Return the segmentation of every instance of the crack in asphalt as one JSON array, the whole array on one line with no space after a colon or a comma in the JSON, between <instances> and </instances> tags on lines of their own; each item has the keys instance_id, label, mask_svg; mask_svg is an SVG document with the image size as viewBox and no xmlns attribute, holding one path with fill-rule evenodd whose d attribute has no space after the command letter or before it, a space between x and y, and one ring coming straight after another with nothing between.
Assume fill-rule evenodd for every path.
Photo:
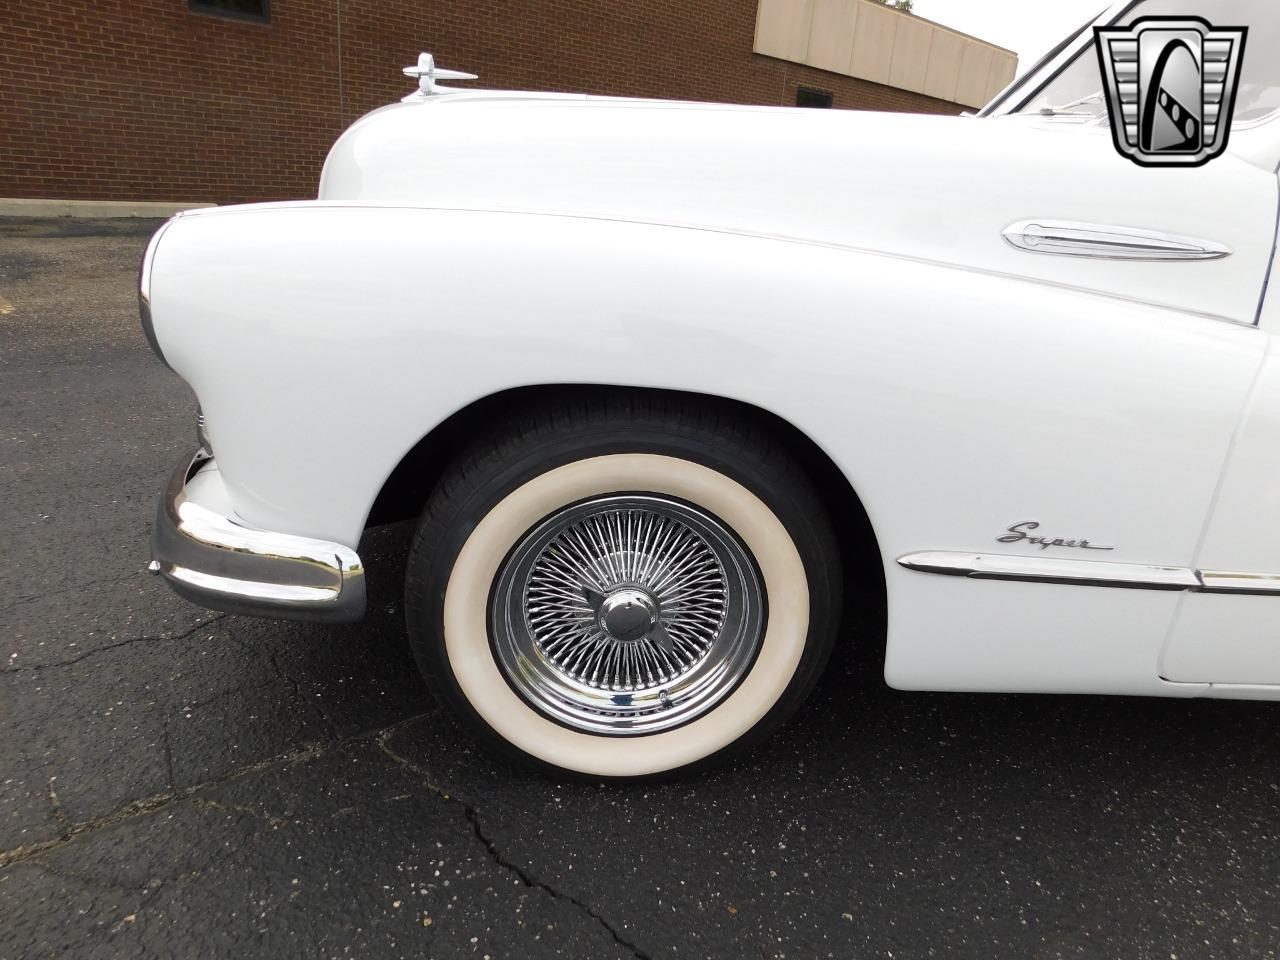
<instances>
[{"instance_id":1,"label":"crack in asphalt","mask_svg":"<svg viewBox=\"0 0 1280 960\"><path fill-rule=\"evenodd\" d=\"M37 673L41 671L65 667L78 663L97 655L137 643L175 641L185 639L230 615L225 613L221 613L202 621L183 633L152 636L132 637L99 647L95 647L69 659L50 663L2 669L0 675L10 675L26 673Z\"/></svg>"},{"instance_id":2,"label":"crack in asphalt","mask_svg":"<svg viewBox=\"0 0 1280 960\"><path fill-rule=\"evenodd\" d=\"M627 939L606 919L581 900L552 886L532 875L524 868L504 857L494 842L484 831L478 810L470 804L446 791L434 782L430 771L395 752L388 743L391 736L408 720L378 732L375 741L379 749L396 763L417 776L428 790L443 800L461 807L478 843L483 846L492 862L511 873L526 887L543 891L553 898L569 903L602 927L616 943L628 951L638 960L652 960L652 956Z\"/></svg>"},{"instance_id":3,"label":"crack in asphalt","mask_svg":"<svg viewBox=\"0 0 1280 960\"><path fill-rule=\"evenodd\" d=\"M199 809L218 811L231 811L240 813L260 820L273 829L278 829L288 823L285 818L274 816L264 809L259 810L244 804L225 803L202 797L192 797L192 803Z\"/></svg>"},{"instance_id":4,"label":"crack in asphalt","mask_svg":"<svg viewBox=\"0 0 1280 960\"><path fill-rule=\"evenodd\" d=\"M281 664L275 650L267 648L266 657L277 677L289 686L300 703L310 705L328 731L331 739L336 742L343 739L337 725L324 708L323 700L319 695L309 696L304 692L301 681L286 671ZM231 641L241 649L250 654L255 652L254 646L242 639L233 629L227 628L225 633ZM200 706L207 705L207 701L190 706ZM228 691L215 699L228 695L232 691ZM240 687L236 690L242 690L247 688Z\"/></svg>"},{"instance_id":5,"label":"crack in asphalt","mask_svg":"<svg viewBox=\"0 0 1280 960\"><path fill-rule=\"evenodd\" d=\"M93 586L125 582L139 578L138 572L118 577L99 578L65 586L37 594L20 595L9 603L0 607L0 614L6 613L18 607L63 594L80 591Z\"/></svg>"},{"instance_id":6,"label":"crack in asphalt","mask_svg":"<svg viewBox=\"0 0 1280 960\"><path fill-rule=\"evenodd\" d=\"M478 809L437 785L427 769L397 753L388 743L392 735L418 717L411 717L377 731L324 744L313 744L241 767L222 777L138 799L108 814L88 820L67 824L51 777L48 796L65 829L57 836L0 852L0 870L38 857L75 839L128 820L157 812L177 802L188 800L206 808L231 809L261 817L275 827L283 822L265 813L198 797L202 791L278 765L301 762L319 757L334 746L361 741L370 742L394 763L413 774L436 797L461 808L475 838L495 865L512 874L527 888L540 890L553 898L570 904L601 927L620 946L638 960L652 960L652 956L624 937L614 925L581 900L552 886L505 857L485 832Z\"/></svg>"},{"instance_id":7,"label":"crack in asphalt","mask_svg":"<svg viewBox=\"0 0 1280 960\"><path fill-rule=\"evenodd\" d=\"M201 699L183 699L176 701L177 707L175 712L183 713L212 706L241 694L257 692L281 686L276 678L255 679L255 680L221 690Z\"/></svg>"},{"instance_id":8,"label":"crack in asphalt","mask_svg":"<svg viewBox=\"0 0 1280 960\"><path fill-rule=\"evenodd\" d=\"M302 689L300 682L282 668L274 650L268 650L268 659L278 676L290 685L299 703L313 705L317 714L329 732L332 739L337 741L342 739L335 723L325 710L319 697L308 698Z\"/></svg>"},{"instance_id":9,"label":"crack in asphalt","mask_svg":"<svg viewBox=\"0 0 1280 960\"><path fill-rule=\"evenodd\" d=\"M320 756L325 748L318 744L309 744L297 750L259 761L234 770L226 776L135 800L112 812L89 820L73 823L57 836L23 845L0 852L0 870L36 857L80 837L119 823L161 810L173 803L190 798L204 790L280 764L303 762ZM51 799L56 799L51 786Z\"/></svg>"}]
</instances>

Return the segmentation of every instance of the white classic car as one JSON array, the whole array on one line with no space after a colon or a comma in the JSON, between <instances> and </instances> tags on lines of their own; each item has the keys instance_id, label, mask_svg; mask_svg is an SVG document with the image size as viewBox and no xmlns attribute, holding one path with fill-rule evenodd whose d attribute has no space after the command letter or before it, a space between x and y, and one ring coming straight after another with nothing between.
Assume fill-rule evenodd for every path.
<instances>
[{"instance_id":1,"label":"white classic car","mask_svg":"<svg viewBox=\"0 0 1280 960\"><path fill-rule=\"evenodd\" d=\"M541 768L601 778L666 775L738 753L776 727L804 700L840 637L841 611L886 604L885 679L898 689L1280 698L1280 298L1267 290L1276 242L1280 137L1280 13L1268 2L1144 2L1110 9L1098 24L1123 26L1148 15L1192 15L1249 30L1226 152L1201 166L1140 167L1114 146L1093 30L1085 27L976 116L952 118L443 89L428 57L416 69L421 91L356 121L327 156L317 201L232 206L177 216L153 237L141 268L142 322L154 352L193 388L201 407L200 448L181 462L159 506L152 568L192 602L240 613L334 621L359 619L366 600L357 546L367 525L420 516L404 585L412 649L432 689L479 738Z\"/></svg>"}]
</instances>

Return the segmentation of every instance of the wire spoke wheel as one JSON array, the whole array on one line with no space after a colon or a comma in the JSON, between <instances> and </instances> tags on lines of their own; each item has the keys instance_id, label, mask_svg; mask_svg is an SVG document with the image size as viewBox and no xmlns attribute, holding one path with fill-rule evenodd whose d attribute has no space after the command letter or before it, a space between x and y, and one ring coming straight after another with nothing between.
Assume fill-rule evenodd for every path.
<instances>
[{"instance_id":1,"label":"wire spoke wheel","mask_svg":"<svg viewBox=\"0 0 1280 960\"><path fill-rule=\"evenodd\" d=\"M688 503L659 495L606 495L566 507L545 519L516 543L497 576L488 617L495 657L509 685L533 708L564 726L599 735L636 736L671 729L705 713L731 693L752 666L766 625L765 596L755 562L739 539L720 520Z\"/></svg>"},{"instance_id":2,"label":"wire spoke wheel","mask_svg":"<svg viewBox=\"0 0 1280 960\"><path fill-rule=\"evenodd\" d=\"M606 392L596 400L548 399L498 420L462 450L433 486L410 552L405 577L405 609L413 651L427 685L465 729L497 753L546 773L599 779L636 779L692 772L742 754L785 722L811 690L834 644L839 613L840 555L824 504L807 472L763 425L716 401Z\"/></svg>"}]
</instances>

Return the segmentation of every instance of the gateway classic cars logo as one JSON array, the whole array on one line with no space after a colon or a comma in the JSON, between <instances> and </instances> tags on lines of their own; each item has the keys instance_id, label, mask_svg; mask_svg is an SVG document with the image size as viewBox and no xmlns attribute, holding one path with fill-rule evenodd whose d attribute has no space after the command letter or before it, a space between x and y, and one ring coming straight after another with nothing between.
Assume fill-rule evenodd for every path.
<instances>
[{"instance_id":1,"label":"gateway classic cars logo","mask_svg":"<svg viewBox=\"0 0 1280 960\"><path fill-rule=\"evenodd\" d=\"M1221 154L1227 145L1247 27L1215 27L1199 17L1144 17L1125 27L1094 27L1094 31L1115 146L1122 155L1143 166L1197 166Z\"/></svg>"}]
</instances>

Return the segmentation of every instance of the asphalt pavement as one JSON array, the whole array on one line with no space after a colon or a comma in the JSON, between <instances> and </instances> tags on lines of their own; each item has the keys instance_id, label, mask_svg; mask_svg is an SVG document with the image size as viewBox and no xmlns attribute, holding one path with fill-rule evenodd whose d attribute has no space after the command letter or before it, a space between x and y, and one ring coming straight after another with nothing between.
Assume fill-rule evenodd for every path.
<instances>
[{"instance_id":1,"label":"asphalt pavement","mask_svg":"<svg viewBox=\"0 0 1280 960\"><path fill-rule=\"evenodd\" d=\"M1280 711L1275 704L902 693L887 690L880 674L877 611L859 613L816 695L781 735L732 768L679 783L630 787L553 783L484 756L438 711L418 677L407 647L398 585L409 532L404 526L372 530L361 547L371 573L371 615L359 626L314 626L215 615L189 606L144 572L155 500L180 453L192 443L194 397L148 350L136 321L136 265L154 223L0 220L0 958L86 957L777 958L1273 958L1280 949Z\"/></svg>"}]
</instances>

